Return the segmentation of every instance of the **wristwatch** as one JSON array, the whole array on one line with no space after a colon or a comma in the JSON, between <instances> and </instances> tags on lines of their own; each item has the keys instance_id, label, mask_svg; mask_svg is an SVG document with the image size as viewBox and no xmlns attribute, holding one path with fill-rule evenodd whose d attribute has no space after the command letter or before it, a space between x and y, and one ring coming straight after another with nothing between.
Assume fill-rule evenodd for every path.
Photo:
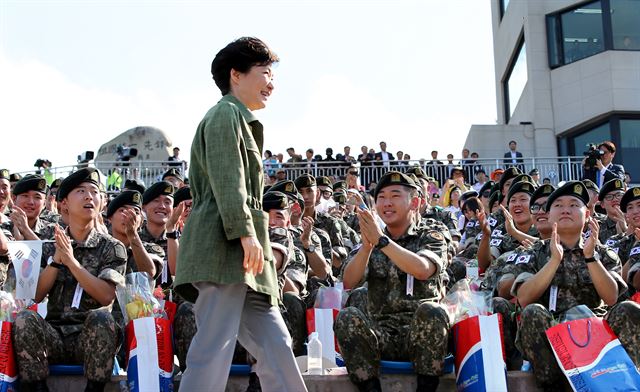
<instances>
[{"instance_id":1,"label":"wristwatch","mask_svg":"<svg viewBox=\"0 0 640 392\"><path fill-rule=\"evenodd\" d=\"M176 231L172 231L174 232L166 232L166 238L171 239L178 239L178 232Z\"/></svg>"},{"instance_id":2,"label":"wristwatch","mask_svg":"<svg viewBox=\"0 0 640 392\"><path fill-rule=\"evenodd\" d=\"M314 253L316 249L315 245L314 244L310 244L308 248L303 247L303 250L307 253Z\"/></svg>"},{"instance_id":3,"label":"wristwatch","mask_svg":"<svg viewBox=\"0 0 640 392\"><path fill-rule=\"evenodd\" d=\"M586 264L594 262L599 261L599 256L595 251L593 256L588 258L586 256L584 260Z\"/></svg>"},{"instance_id":4,"label":"wristwatch","mask_svg":"<svg viewBox=\"0 0 640 392\"><path fill-rule=\"evenodd\" d=\"M386 235L382 235L378 240L378 242L375 246L376 249L380 250L388 245L389 245L390 240Z\"/></svg>"}]
</instances>

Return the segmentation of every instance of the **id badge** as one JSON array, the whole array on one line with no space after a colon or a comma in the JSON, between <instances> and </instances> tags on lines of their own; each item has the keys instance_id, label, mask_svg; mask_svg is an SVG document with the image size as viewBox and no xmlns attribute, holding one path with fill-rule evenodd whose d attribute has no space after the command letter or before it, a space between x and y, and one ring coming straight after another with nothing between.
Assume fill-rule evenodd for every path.
<instances>
[{"instance_id":1,"label":"id badge","mask_svg":"<svg viewBox=\"0 0 640 392\"><path fill-rule=\"evenodd\" d=\"M553 284L550 288L549 307L549 311L553 312L556 311L556 306L558 291L558 286Z\"/></svg>"},{"instance_id":2,"label":"id badge","mask_svg":"<svg viewBox=\"0 0 640 392\"><path fill-rule=\"evenodd\" d=\"M78 283L76 287L71 307L74 308L79 309L82 296L83 292L83 288L81 287L79 283Z\"/></svg>"},{"instance_id":3,"label":"id badge","mask_svg":"<svg viewBox=\"0 0 640 392\"><path fill-rule=\"evenodd\" d=\"M163 261L163 267L161 275L161 283L163 284L168 282L168 260L165 258Z\"/></svg>"},{"instance_id":4,"label":"id badge","mask_svg":"<svg viewBox=\"0 0 640 392\"><path fill-rule=\"evenodd\" d=\"M407 276L406 291L406 295L411 296L413 296L414 281L414 277L412 275L408 274Z\"/></svg>"}]
</instances>

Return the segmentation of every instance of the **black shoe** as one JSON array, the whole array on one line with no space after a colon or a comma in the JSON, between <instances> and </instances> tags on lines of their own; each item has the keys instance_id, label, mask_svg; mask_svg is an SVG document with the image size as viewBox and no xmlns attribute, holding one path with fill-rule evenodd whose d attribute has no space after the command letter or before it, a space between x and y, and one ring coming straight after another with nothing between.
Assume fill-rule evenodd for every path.
<instances>
[{"instance_id":1,"label":"black shoe","mask_svg":"<svg viewBox=\"0 0 640 392\"><path fill-rule=\"evenodd\" d=\"M440 380L438 376L417 375L417 385L416 392L434 392L437 390Z\"/></svg>"},{"instance_id":2,"label":"black shoe","mask_svg":"<svg viewBox=\"0 0 640 392\"><path fill-rule=\"evenodd\" d=\"M379 378L375 377L371 378L362 382L356 383L357 387L360 392L381 392L381 386Z\"/></svg>"},{"instance_id":3,"label":"black shoe","mask_svg":"<svg viewBox=\"0 0 640 392\"><path fill-rule=\"evenodd\" d=\"M104 392L104 391L106 384L105 382L100 382L89 380L88 380L86 385L85 392Z\"/></svg>"},{"instance_id":4,"label":"black shoe","mask_svg":"<svg viewBox=\"0 0 640 392\"><path fill-rule=\"evenodd\" d=\"M247 392L261 392L261 386L259 378L255 372L251 372L249 375L249 385L246 391Z\"/></svg>"},{"instance_id":5,"label":"black shoe","mask_svg":"<svg viewBox=\"0 0 640 392\"><path fill-rule=\"evenodd\" d=\"M39 380L41 381L27 382L21 382L20 387L20 391L31 392L49 392L48 386L47 385L46 380Z\"/></svg>"}]
</instances>

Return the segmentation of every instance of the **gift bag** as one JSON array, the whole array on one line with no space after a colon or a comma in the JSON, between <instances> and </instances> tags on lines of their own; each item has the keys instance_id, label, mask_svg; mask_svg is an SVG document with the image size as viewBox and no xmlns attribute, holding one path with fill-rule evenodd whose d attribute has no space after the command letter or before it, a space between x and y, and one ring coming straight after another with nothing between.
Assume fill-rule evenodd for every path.
<instances>
[{"instance_id":1,"label":"gift bag","mask_svg":"<svg viewBox=\"0 0 640 392\"><path fill-rule=\"evenodd\" d=\"M456 373L456 383L458 391L507 391L506 368L504 357L504 347L502 337L502 322L499 313L487 316L483 315L470 317L456 323L453 327L455 367Z\"/></svg>"},{"instance_id":2,"label":"gift bag","mask_svg":"<svg viewBox=\"0 0 640 392\"><path fill-rule=\"evenodd\" d=\"M168 392L173 391L173 355L171 324L169 319L149 317L144 317L131 320L126 327L127 350L128 354L127 369L127 379L130 392L147 391L155 391Z\"/></svg>"},{"instance_id":3,"label":"gift bag","mask_svg":"<svg viewBox=\"0 0 640 392\"><path fill-rule=\"evenodd\" d=\"M17 366L12 338L12 327L17 309L14 301L12 295L4 291L0 291L0 392L11 391L18 390L19 384Z\"/></svg>"},{"instance_id":4,"label":"gift bag","mask_svg":"<svg viewBox=\"0 0 640 392\"><path fill-rule=\"evenodd\" d=\"M307 320L307 329L309 336L314 332L318 332L318 338L322 344L322 357L336 364L336 356L339 352L338 344L333 331L333 323L339 312L337 309L323 309L313 308L307 310L306 316Z\"/></svg>"},{"instance_id":5,"label":"gift bag","mask_svg":"<svg viewBox=\"0 0 640 392\"><path fill-rule=\"evenodd\" d=\"M640 390L640 374L632 361L607 323L597 316L583 319L568 321L547 329L546 334L558 364L569 381L574 391L635 391Z\"/></svg>"}]
</instances>

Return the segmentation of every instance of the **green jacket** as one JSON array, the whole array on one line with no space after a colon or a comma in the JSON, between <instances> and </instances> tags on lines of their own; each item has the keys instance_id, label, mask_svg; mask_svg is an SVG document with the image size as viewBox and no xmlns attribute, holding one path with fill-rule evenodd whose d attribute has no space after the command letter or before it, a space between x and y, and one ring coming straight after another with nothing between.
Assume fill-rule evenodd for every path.
<instances>
[{"instance_id":1,"label":"green jacket","mask_svg":"<svg viewBox=\"0 0 640 392\"><path fill-rule=\"evenodd\" d=\"M189 176L193 203L192 210L181 238L174 287L179 294L189 301L195 302L198 293L192 282L211 282L221 284L245 283L254 290L269 295L274 306L278 303L278 287L274 262L268 235L268 216L262 209L263 170L262 166L263 126L240 101L231 95L226 95L213 107L209 110L198 126L191 148L191 166ZM245 236L256 236L263 248L265 260L264 272L256 276L246 273L242 265L244 254L239 238Z\"/></svg>"}]
</instances>

